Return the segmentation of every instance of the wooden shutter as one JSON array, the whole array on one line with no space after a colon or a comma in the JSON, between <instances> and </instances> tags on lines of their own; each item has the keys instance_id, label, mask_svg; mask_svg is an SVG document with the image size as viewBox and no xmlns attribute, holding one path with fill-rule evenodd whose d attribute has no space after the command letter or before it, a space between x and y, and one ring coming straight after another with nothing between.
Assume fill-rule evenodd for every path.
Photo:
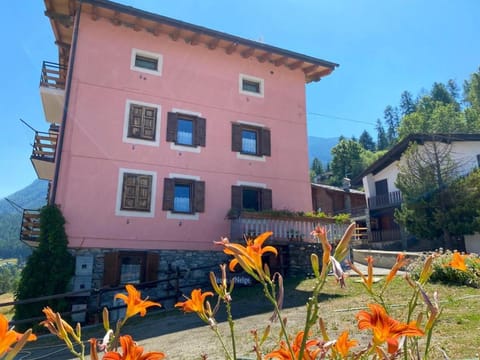
<instances>
[{"instance_id":1,"label":"wooden shutter","mask_svg":"<svg viewBox=\"0 0 480 360\"><path fill-rule=\"evenodd\" d=\"M164 183L163 200L162 209L166 211L173 211L174 207L174 196L175 184L175 180L170 178L166 178L164 179Z\"/></svg>"},{"instance_id":2,"label":"wooden shutter","mask_svg":"<svg viewBox=\"0 0 480 360\"><path fill-rule=\"evenodd\" d=\"M145 107L143 109L143 124L142 122L143 127L141 136L143 139L150 140L154 141L155 139L157 112L157 108Z\"/></svg>"},{"instance_id":3,"label":"wooden shutter","mask_svg":"<svg viewBox=\"0 0 480 360\"><path fill-rule=\"evenodd\" d=\"M141 137L142 129L142 124L143 110L141 106L132 104L130 105L129 116L128 137L140 138Z\"/></svg>"},{"instance_id":4,"label":"wooden shutter","mask_svg":"<svg viewBox=\"0 0 480 360\"><path fill-rule=\"evenodd\" d=\"M262 128L260 132L261 133L261 137L260 144L261 148L260 155L271 156L271 143L270 130L265 128Z\"/></svg>"},{"instance_id":5,"label":"wooden shutter","mask_svg":"<svg viewBox=\"0 0 480 360\"><path fill-rule=\"evenodd\" d=\"M206 120L205 118L197 117L194 123L195 131L194 130L195 135L194 144L196 146L201 146L205 147L206 145Z\"/></svg>"},{"instance_id":6,"label":"wooden shutter","mask_svg":"<svg viewBox=\"0 0 480 360\"><path fill-rule=\"evenodd\" d=\"M159 255L158 253L150 252L148 252L146 258L145 279L146 282L150 281L154 281L158 280Z\"/></svg>"},{"instance_id":7,"label":"wooden shutter","mask_svg":"<svg viewBox=\"0 0 480 360\"><path fill-rule=\"evenodd\" d=\"M166 142L176 142L177 134L177 113L172 112L168 112L167 119Z\"/></svg>"},{"instance_id":8,"label":"wooden shutter","mask_svg":"<svg viewBox=\"0 0 480 360\"><path fill-rule=\"evenodd\" d=\"M112 252L104 253L104 263L103 282L103 286L109 286L114 287L119 285L120 276L119 259L119 253L116 251Z\"/></svg>"},{"instance_id":9,"label":"wooden shutter","mask_svg":"<svg viewBox=\"0 0 480 360\"><path fill-rule=\"evenodd\" d=\"M243 190L242 186L232 186L231 189L231 208L237 210L241 211L242 209L242 194Z\"/></svg>"},{"instance_id":10,"label":"wooden shutter","mask_svg":"<svg viewBox=\"0 0 480 360\"><path fill-rule=\"evenodd\" d=\"M205 182L203 181L195 181L193 184L194 203L193 204L193 212L204 212L205 210Z\"/></svg>"},{"instance_id":11,"label":"wooden shutter","mask_svg":"<svg viewBox=\"0 0 480 360\"><path fill-rule=\"evenodd\" d=\"M272 191L271 189L267 189L263 188L261 192L261 210L271 210L272 208Z\"/></svg>"},{"instance_id":12,"label":"wooden shutter","mask_svg":"<svg viewBox=\"0 0 480 360\"><path fill-rule=\"evenodd\" d=\"M242 148L242 125L238 124L232 124L232 151L239 152L241 152Z\"/></svg>"}]
</instances>

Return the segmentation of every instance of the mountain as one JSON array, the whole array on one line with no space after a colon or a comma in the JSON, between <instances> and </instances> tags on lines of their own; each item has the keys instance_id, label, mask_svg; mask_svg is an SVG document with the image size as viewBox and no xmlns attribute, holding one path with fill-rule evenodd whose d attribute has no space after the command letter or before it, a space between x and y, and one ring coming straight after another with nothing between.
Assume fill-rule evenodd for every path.
<instances>
[{"instance_id":1,"label":"mountain","mask_svg":"<svg viewBox=\"0 0 480 360\"><path fill-rule=\"evenodd\" d=\"M324 138L322 137L308 136L308 143L309 163L311 167L312 162L315 157L321 161L324 166L331 161L332 157L331 153L331 149L338 143L338 137Z\"/></svg>"},{"instance_id":2,"label":"mountain","mask_svg":"<svg viewBox=\"0 0 480 360\"><path fill-rule=\"evenodd\" d=\"M35 180L32 184L0 200L0 258L25 258L30 252L30 248L19 240L19 236L22 218L22 209L37 209L46 204L46 198L48 185L48 181L39 180ZM7 198L10 202L6 200Z\"/></svg>"},{"instance_id":3,"label":"mountain","mask_svg":"<svg viewBox=\"0 0 480 360\"><path fill-rule=\"evenodd\" d=\"M42 180L37 179L30 184L26 187L8 196L4 199L0 199L0 215L8 213L16 212L15 207L13 206L6 200L7 199L24 209L36 209L41 207L46 204L46 200L48 185L48 181Z\"/></svg>"}]
</instances>

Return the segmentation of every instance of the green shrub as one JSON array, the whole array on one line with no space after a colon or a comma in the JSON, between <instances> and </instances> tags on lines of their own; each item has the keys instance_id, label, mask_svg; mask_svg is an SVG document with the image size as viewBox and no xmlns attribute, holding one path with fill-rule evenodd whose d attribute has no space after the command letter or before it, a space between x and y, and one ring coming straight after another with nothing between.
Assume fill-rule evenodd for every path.
<instances>
[{"instance_id":1,"label":"green shrub","mask_svg":"<svg viewBox=\"0 0 480 360\"><path fill-rule=\"evenodd\" d=\"M446 265L452 262L453 253L450 250L443 253L438 253L433 263L433 272L430 278L431 282L439 282L452 285L464 285L476 288L480 288L480 257L476 254L470 254L465 257L465 264L467 268L465 271L459 270ZM417 280L424 262L424 259L420 258L410 265L409 268L413 279Z\"/></svg>"}]
</instances>

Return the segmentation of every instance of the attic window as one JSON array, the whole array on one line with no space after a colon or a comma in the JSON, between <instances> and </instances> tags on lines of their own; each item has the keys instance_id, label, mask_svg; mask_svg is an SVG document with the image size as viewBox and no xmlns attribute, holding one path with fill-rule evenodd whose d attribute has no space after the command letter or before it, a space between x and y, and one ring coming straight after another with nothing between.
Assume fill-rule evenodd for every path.
<instances>
[{"instance_id":1,"label":"attic window","mask_svg":"<svg viewBox=\"0 0 480 360\"><path fill-rule=\"evenodd\" d=\"M151 58L143 56L137 54L135 57L135 67L138 67L155 71L158 71L158 59L154 58Z\"/></svg>"},{"instance_id":2,"label":"attic window","mask_svg":"<svg viewBox=\"0 0 480 360\"><path fill-rule=\"evenodd\" d=\"M154 75L161 75L162 71L163 56L160 54L142 50L136 49L132 49L131 64L131 70L138 71Z\"/></svg>"},{"instance_id":3,"label":"attic window","mask_svg":"<svg viewBox=\"0 0 480 360\"><path fill-rule=\"evenodd\" d=\"M255 77L243 74L240 74L239 83L239 91L241 94L257 96L258 97L264 97L264 80L260 78Z\"/></svg>"}]
</instances>

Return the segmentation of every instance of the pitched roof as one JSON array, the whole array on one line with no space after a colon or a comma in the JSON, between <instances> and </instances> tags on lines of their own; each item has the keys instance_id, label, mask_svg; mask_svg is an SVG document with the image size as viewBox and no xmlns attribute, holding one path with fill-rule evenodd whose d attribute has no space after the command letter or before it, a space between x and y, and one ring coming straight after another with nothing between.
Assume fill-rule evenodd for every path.
<instances>
[{"instance_id":1,"label":"pitched roof","mask_svg":"<svg viewBox=\"0 0 480 360\"><path fill-rule=\"evenodd\" d=\"M462 134L410 134L395 145L384 155L364 170L363 172L352 179L352 184L358 185L361 184L363 177L371 173L376 174L395 161L399 160L404 152L411 143L423 144L425 142L430 142L435 141L447 143L462 141L480 141L480 134L477 133L473 134Z\"/></svg>"},{"instance_id":2,"label":"pitched roof","mask_svg":"<svg viewBox=\"0 0 480 360\"><path fill-rule=\"evenodd\" d=\"M230 55L236 54L246 58L255 57L260 63L269 62L278 67L284 66L292 70L298 70L303 72L305 76L305 82L318 81L323 77L328 75L339 65L335 63L236 36L156 14L106 0L45 0L46 9L45 13L50 19L53 30L59 50L60 64L68 64L69 49L72 42L74 20L77 13L78 6L82 6L82 12L86 12L94 21L103 18L107 19L115 26L125 26L131 28L135 31L146 31L154 37L167 36L174 41L182 40L193 46L203 45L211 50L220 50Z\"/></svg>"}]
</instances>

